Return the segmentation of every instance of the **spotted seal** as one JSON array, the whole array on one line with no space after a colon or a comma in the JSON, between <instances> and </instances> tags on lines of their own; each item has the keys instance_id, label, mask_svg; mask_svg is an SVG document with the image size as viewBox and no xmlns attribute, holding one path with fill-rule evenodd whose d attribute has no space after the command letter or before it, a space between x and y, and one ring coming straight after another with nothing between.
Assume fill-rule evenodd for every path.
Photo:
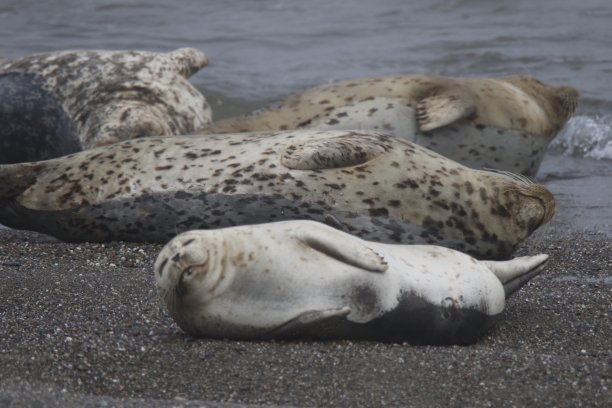
<instances>
[{"instance_id":1,"label":"spotted seal","mask_svg":"<svg viewBox=\"0 0 612 408\"><path fill-rule=\"evenodd\" d=\"M211 122L211 110L202 94L189 83L188 78L208 63L206 54L191 48L182 48L168 53L160 53L137 51L70 51L43 53L0 62L0 118L3 124L0 134L0 162L9 163L47 159L102 145L142 136L189 134Z\"/></svg>"},{"instance_id":2,"label":"spotted seal","mask_svg":"<svg viewBox=\"0 0 612 408\"><path fill-rule=\"evenodd\" d=\"M298 131L195 136L153 137L131 140L48 161L0 166L0 223L11 227L41 231L68 241L98 241L119 240L165 242L181 231L295 219L313 219L367 239L384 242L440 244L488 258L505 257L536 228L550 219L554 212L554 198L545 187L501 174L469 169L413 143L374 132L296 130Z\"/></svg>"},{"instance_id":3,"label":"spotted seal","mask_svg":"<svg viewBox=\"0 0 612 408\"><path fill-rule=\"evenodd\" d=\"M547 85L532 77L520 76L480 79L455 78L430 75L402 75L350 80L313 88L292 96L276 107L250 115L222 120L205 127L204 132L216 133L307 128L314 129L347 129L384 131L399 137L406 138L472 168L491 168L533 176L537 172L547 146L569 119L577 107L579 95L574 88Z\"/></svg>"},{"instance_id":4,"label":"spotted seal","mask_svg":"<svg viewBox=\"0 0 612 408\"><path fill-rule=\"evenodd\" d=\"M155 276L160 294L173 318L184 331L195 336L241 339L294 337L341 338L404 341L420 344L468 344L478 339L503 311L506 297L539 273L548 259L547 255L517 258L510 261L479 261L458 251L437 246L417 245L391 245L365 241L317 222L303 220L185 232L173 239L162 249L155 263Z\"/></svg>"}]
</instances>

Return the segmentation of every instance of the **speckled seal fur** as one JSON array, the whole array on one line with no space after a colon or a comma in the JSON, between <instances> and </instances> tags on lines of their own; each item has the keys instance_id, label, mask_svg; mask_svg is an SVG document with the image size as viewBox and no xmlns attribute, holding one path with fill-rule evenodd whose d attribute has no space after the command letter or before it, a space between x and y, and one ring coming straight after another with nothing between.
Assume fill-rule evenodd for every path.
<instances>
[{"instance_id":1,"label":"speckled seal fur","mask_svg":"<svg viewBox=\"0 0 612 408\"><path fill-rule=\"evenodd\" d=\"M219 133L306 128L316 129L373 130L382 131L413 141L472 168L493 168L532 176L536 173L548 144L569 119L577 107L579 96L577 91L570 87L558 87L545 84L532 77L516 76L485 79L465 79L427 75L403 75L351 80L314 88L288 98L277 107L246 116L218 121L205 128L204 132Z\"/></svg>"},{"instance_id":2,"label":"speckled seal fur","mask_svg":"<svg viewBox=\"0 0 612 408\"><path fill-rule=\"evenodd\" d=\"M76 150L84 149L144 136L189 134L211 122L211 110L202 94L186 80L208 63L206 55L196 49L183 48L167 53L160 53L137 51L66 51L37 54L0 62L0 114L4 120L0 138L4 148L1 156L10 156L9 146L13 146L17 157L23 140L19 135L38 141L40 153L38 160L51 158L58 149L64 155L75 151L72 146L74 138L80 143ZM59 149L55 146L69 139L71 148ZM54 127L60 127L60 132L53 132ZM54 151L46 152L50 145ZM24 160L32 159L30 154Z\"/></svg>"},{"instance_id":3,"label":"speckled seal fur","mask_svg":"<svg viewBox=\"0 0 612 408\"><path fill-rule=\"evenodd\" d=\"M155 137L131 140L43 162L0 166L0 223L15 228L38 230L69 241L100 241L117 240L165 242L178 233L190 229L204 229L294 219L311 219L370 240L395 243L426 243L443 245L488 258L507 257L516 245L554 214L554 198L545 187L505 175L470 169L410 142L373 132L299 130L287 132L193 136Z\"/></svg>"},{"instance_id":4,"label":"speckled seal fur","mask_svg":"<svg viewBox=\"0 0 612 408\"><path fill-rule=\"evenodd\" d=\"M316 338L338 338L404 341L420 344L468 344L478 339L501 315L507 297L540 272L548 259L547 255L517 258L510 261L479 261L458 251L437 246L417 245L390 245L365 241L314 221L289 221L213 230L190 231L177 236L162 249L155 263L155 275L158 289L172 317L183 330L194 336L240 339L301 337Z\"/></svg>"}]
</instances>

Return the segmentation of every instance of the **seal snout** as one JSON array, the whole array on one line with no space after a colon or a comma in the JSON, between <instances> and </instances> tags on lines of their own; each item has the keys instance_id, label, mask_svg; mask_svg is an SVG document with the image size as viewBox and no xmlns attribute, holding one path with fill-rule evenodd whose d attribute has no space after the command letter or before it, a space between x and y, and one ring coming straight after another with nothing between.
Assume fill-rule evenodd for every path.
<instances>
[{"instance_id":1,"label":"seal snout","mask_svg":"<svg viewBox=\"0 0 612 408\"><path fill-rule=\"evenodd\" d=\"M555 202L553 194L544 186L537 184L528 184L523 186L519 189L519 193L523 198L523 203L519 208L519 212L518 216L519 220L526 223L529 233L533 232L537 228L551 220L555 213Z\"/></svg>"},{"instance_id":2,"label":"seal snout","mask_svg":"<svg viewBox=\"0 0 612 408\"><path fill-rule=\"evenodd\" d=\"M564 113L568 119L574 114L578 106L580 98L580 94L576 89L569 87L562 87L558 92L559 97L561 106Z\"/></svg>"},{"instance_id":3,"label":"seal snout","mask_svg":"<svg viewBox=\"0 0 612 408\"><path fill-rule=\"evenodd\" d=\"M214 286L214 282L215 278L210 276L210 268L211 262L209 248L201 238L190 233L186 233L178 236L169 242L160 254L156 263L156 276L160 290L167 292L172 292L175 299L183 299L196 287L201 287L206 288L210 285Z\"/></svg>"},{"instance_id":4,"label":"seal snout","mask_svg":"<svg viewBox=\"0 0 612 408\"><path fill-rule=\"evenodd\" d=\"M182 281L184 277L190 277L194 275L196 271L201 269L207 265L208 261L208 253L204 248L198 245L193 245L196 243L196 239L192 237L178 237L169 242L159 255L155 265L155 269L158 280L165 279Z\"/></svg>"}]
</instances>

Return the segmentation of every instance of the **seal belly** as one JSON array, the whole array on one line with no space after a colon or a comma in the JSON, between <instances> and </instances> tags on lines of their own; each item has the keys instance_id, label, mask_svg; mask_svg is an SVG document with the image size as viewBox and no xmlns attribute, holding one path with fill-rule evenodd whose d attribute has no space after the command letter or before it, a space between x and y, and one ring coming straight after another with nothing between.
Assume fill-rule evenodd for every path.
<instances>
[{"instance_id":1,"label":"seal belly","mask_svg":"<svg viewBox=\"0 0 612 408\"><path fill-rule=\"evenodd\" d=\"M72 122L57 99L44 88L42 80L38 79L33 75L21 74L1 74L0 79L0 132L0 163L5 164L44 160L73 153L81 150L81 144L74 130Z\"/></svg>"},{"instance_id":2,"label":"seal belly","mask_svg":"<svg viewBox=\"0 0 612 408\"><path fill-rule=\"evenodd\" d=\"M450 158L468 167L478 169L494 169L523 174L529 176L535 176L545 153L549 141L547 137L531 135L524 132L487 126L468 124L456 124L437 129L429 132L417 133L415 142L442 155Z\"/></svg>"},{"instance_id":3,"label":"seal belly","mask_svg":"<svg viewBox=\"0 0 612 408\"><path fill-rule=\"evenodd\" d=\"M484 311L471 308L456 308L452 306L435 305L412 293L402 293L400 302L396 308L386 313L382 316L364 325L370 333L382 336L375 340L404 341L414 344L422 344L441 345L456 344L463 345L472 343L479 339L498 319L499 315L488 315Z\"/></svg>"},{"instance_id":4,"label":"seal belly","mask_svg":"<svg viewBox=\"0 0 612 408\"><path fill-rule=\"evenodd\" d=\"M489 315L481 310L473 308L455 308L451 306L434 305L418 295L401 293L401 299L396 307L383 313L380 317L365 323L353 322L345 319L332 325L319 325L304 327L291 333L288 337L320 339L353 339L392 342L406 342L416 345L467 345L475 342L499 320L501 313L494 315Z\"/></svg>"}]
</instances>

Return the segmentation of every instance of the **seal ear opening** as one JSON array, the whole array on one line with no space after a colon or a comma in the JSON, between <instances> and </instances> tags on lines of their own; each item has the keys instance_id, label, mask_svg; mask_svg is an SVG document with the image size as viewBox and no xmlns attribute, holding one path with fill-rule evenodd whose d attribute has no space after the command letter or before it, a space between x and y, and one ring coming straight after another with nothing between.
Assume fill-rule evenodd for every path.
<instances>
[{"instance_id":1,"label":"seal ear opening","mask_svg":"<svg viewBox=\"0 0 612 408\"><path fill-rule=\"evenodd\" d=\"M281 157L282 164L291 169L302 170L311 170L337 168L361 165L377 157L390 149L389 136L380 134L351 132L346 134L328 139L310 141L298 146L292 145L286 148Z\"/></svg>"}]
</instances>

